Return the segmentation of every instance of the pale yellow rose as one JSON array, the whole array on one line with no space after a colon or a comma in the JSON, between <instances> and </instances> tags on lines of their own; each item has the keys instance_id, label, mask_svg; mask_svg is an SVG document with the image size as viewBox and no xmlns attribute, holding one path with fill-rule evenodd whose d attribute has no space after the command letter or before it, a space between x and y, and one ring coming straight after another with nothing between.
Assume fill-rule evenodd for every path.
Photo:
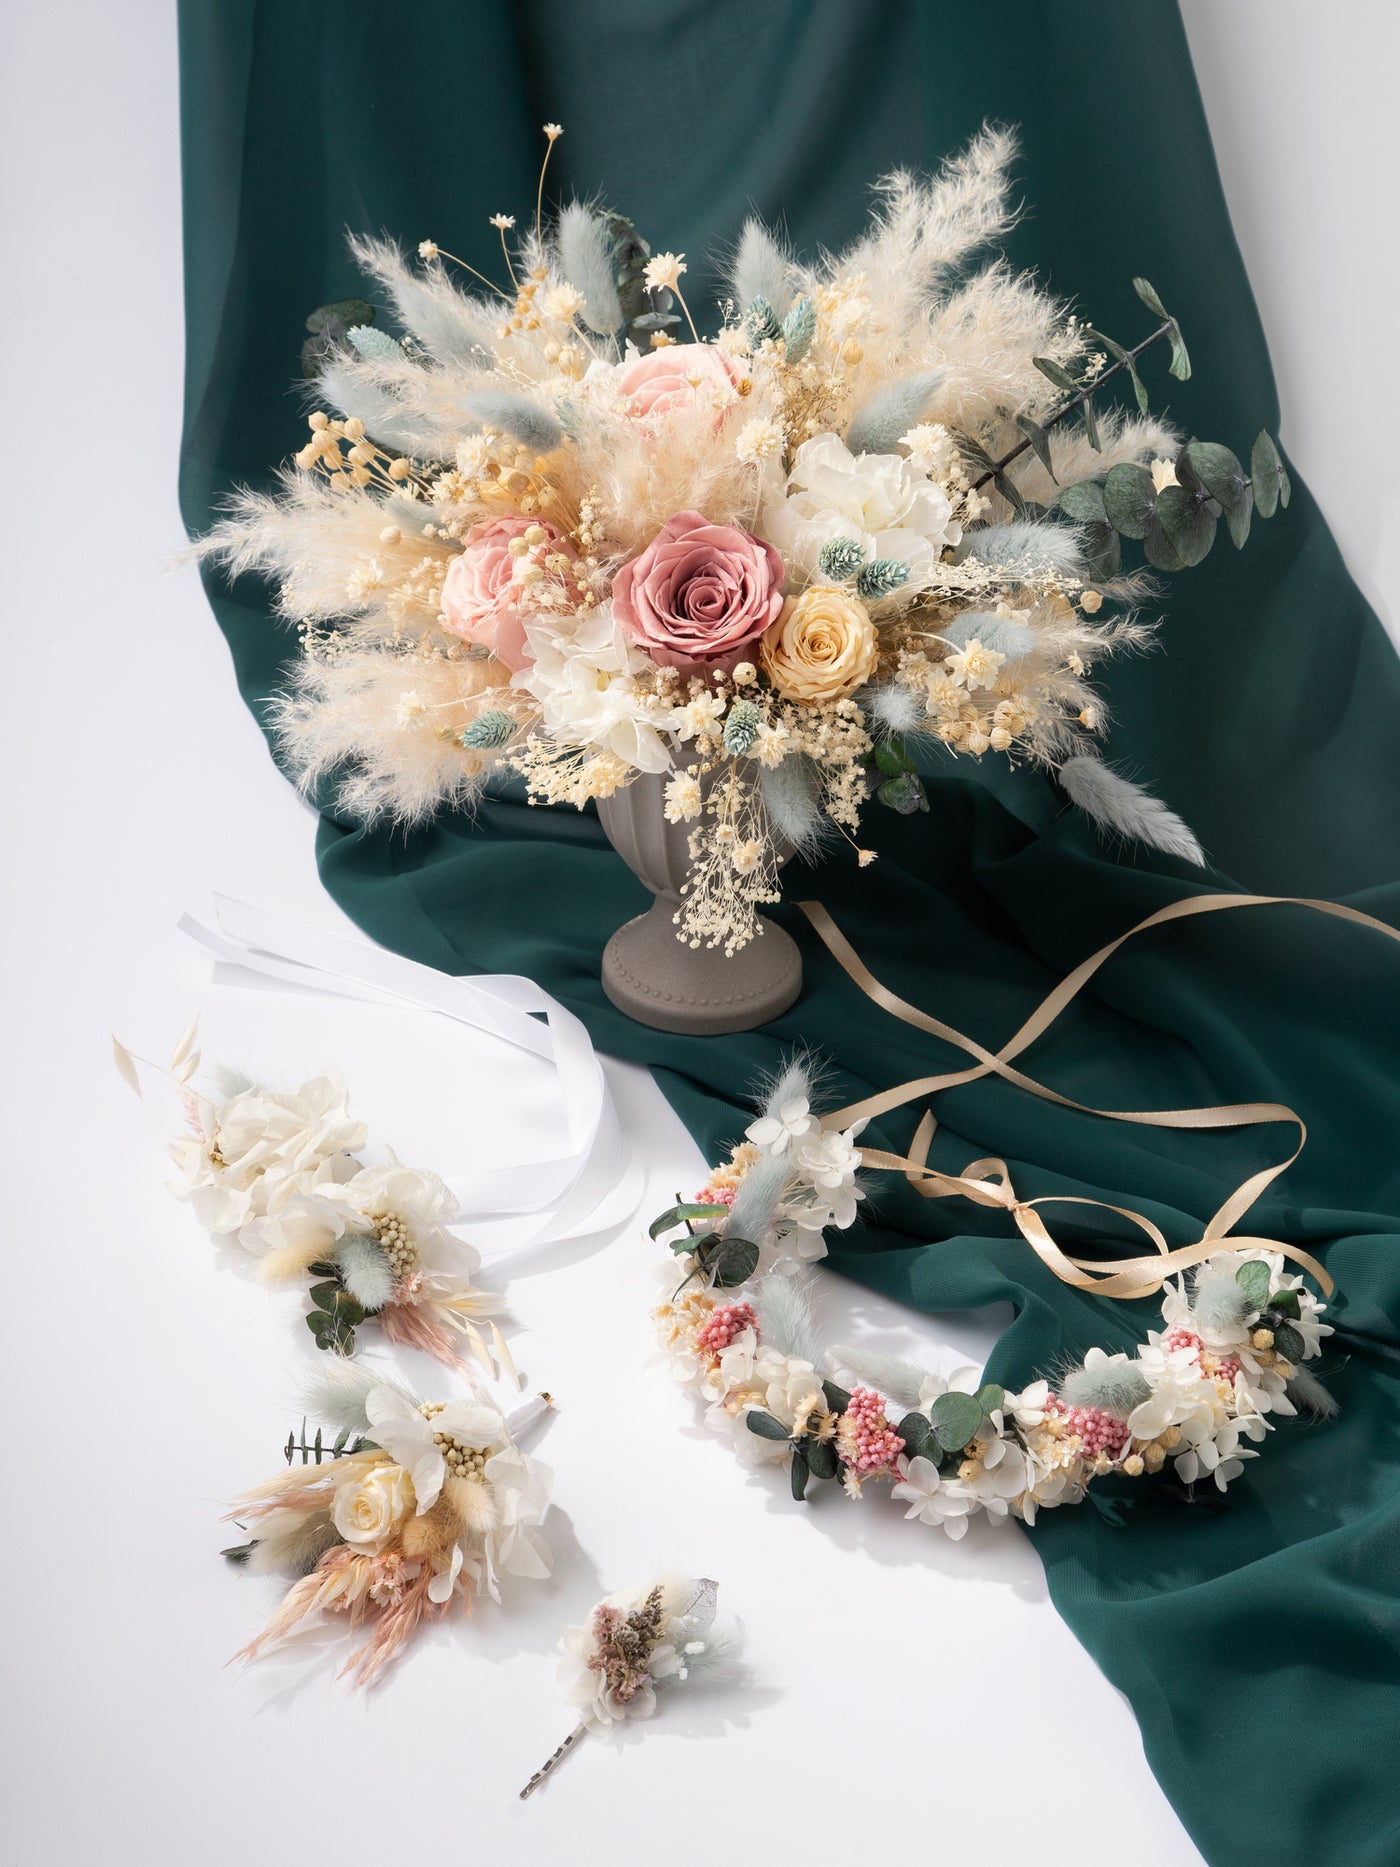
<instances>
[{"instance_id":1,"label":"pale yellow rose","mask_svg":"<svg viewBox=\"0 0 1400 1867\"><path fill-rule=\"evenodd\" d=\"M414 1490L407 1472L397 1464L386 1462L375 1466L358 1485L344 1484L337 1489L333 1511L334 1524L344 1542L362 1554L378 1554L392 1540L400 1524L417 1507Z\"/></svg>"},{"instance_id":2,"label":"pale yellow rose","mask_svg":"<svg viewBox=\"0 0 1400 1867\"><path fill-rule=\"evenodd\" d=\"M863 604L837 587L815 585L785 603L777 619L763 635L760 653L763 666L781 696L797 702L829 702L845 698L874 674L878 655L876 632Z\"/></svg>"}]
</instances>

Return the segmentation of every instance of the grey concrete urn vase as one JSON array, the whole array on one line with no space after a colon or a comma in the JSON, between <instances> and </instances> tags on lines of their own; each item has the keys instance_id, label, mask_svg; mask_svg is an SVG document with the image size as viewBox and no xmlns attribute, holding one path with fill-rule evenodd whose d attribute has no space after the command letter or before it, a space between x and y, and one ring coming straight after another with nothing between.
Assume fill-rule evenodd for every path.
<instances>
[{"instance_id":1,"label":"grey concrete urn vase","mask_svg":"<svg viewBox=\"0 0 1400 1867\"><path fill-rule=\"evenodd\" d=\"M598 799L598 814L610 842L655 898L648 911L617 929L604 950L601 973L608 998L629 1017L649 1026L682 1035L708 1035L738 1032L760 1026L788 1009L801 988L801 958L794 940L776 923L760 918L760 934L729 958L721 949L693 949L681 939L674 920L688 868L688 826L666 822L663 799L666 774L643 774L610 797Z\"/></svg>"}]
</instances>

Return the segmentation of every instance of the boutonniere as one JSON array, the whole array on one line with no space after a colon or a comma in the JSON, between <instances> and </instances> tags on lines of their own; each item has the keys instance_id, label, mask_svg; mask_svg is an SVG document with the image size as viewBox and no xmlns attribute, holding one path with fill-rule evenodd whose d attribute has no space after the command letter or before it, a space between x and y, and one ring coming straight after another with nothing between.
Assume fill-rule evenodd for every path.
<instances>
[{"instance_id":1,"label":"boutonniere","mask_svg":"<svg viewBox=\"0 0 1400 1867\"><path fill-rule=\"evenodd\" d=\"M201 1092L192 1081L200 1061L193 1024L177 1046L165 1074L180 1090L186 1127L167 1144L178 1174L171 1187L214 1238L236 1242L255 1259L258 1278L271 1285L306 1285L312 1305L306 1322L320 1348L352 1354L358 1327L372 1317L389 1341L423 1350L449 1365L462 1366L460 1347L483 1348L473 1319L500 1311L501 1298L474 1285L480 1254L446 1229L460 1216L456 1198L437 1173L403 1164L387 1146L381 1165L362 1162L369 1130L350 1115L346 1085L330 1072L290 1089L271 1089L229 1072L214 1071L212 1093ZM117 1065L139 1095L138 1060L114 1040Z\"/></svg>"},{"instance_id":2,"label":"boutonniere","mask_svg":"<svg viewBox=\"0 0 1400 1867\"><path fill-rule=\"evenodd\" d=\"M666 1577L627 1592L610 1595L596 1605L582 1624L569 1628L559 1642L561 1687L578 1720L574 1729L519 1793L526 1799L586 1734L605 1734L627 1720L651 1717L659 1695L667 1695L686 1682L727 1683L739 1677L743 1639L741 1627L717 1621L717 1585L713 1580Z\"/></svg>"},{"instance_id":3,"label":"boutonniere","mask_svg":"<svg viewBox=\"0 0 1400 1867\"><path fill-rule=\"evenodd\" d=\"M445 1401L426 1401L391 1379L337 1359L327 1364L306 1395L308 1415L324 1422L313 1442L288 1440L288 1471L242 1495L231 1515L249 1531L249 1541L223 1553L252 1572L297 1578L261 1633L235 1657L248 1661L317 1614L345 1613L351 1628L369 1627L368 1637L341 1668L362 1685L371 1683L401 1650L421 1620L484 1594L499 1603L503 1577L542 1579L550 1574L551 1554L538 1529L548 1507L553 1479L550 1469L521 1450L516 1437L550 1406L550 1396L541 1394L508 1413L481 1392Z\"/></svg>"}]
</instances>

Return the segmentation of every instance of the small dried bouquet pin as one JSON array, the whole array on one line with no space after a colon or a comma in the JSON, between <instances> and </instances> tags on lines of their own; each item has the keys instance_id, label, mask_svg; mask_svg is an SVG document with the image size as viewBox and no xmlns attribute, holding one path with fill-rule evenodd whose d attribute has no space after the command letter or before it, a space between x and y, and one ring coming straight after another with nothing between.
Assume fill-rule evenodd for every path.
<instances>
[{"instance_id":1,"label":"small dried bouquet pin","mask_svg":"<svg viewBox=\"0 0 1400 1867\"><path fill-rule=\"evenodd\" d=\"M523 1800L534 1791L587 1732L604 1733L628 1718L647 1718L655 1711L657 1692L694 1679L716 1684L734 1680L738 1673L743 1631L735 1624L716 1623L718 1585L713 1580L666 1577L637 1590L610 1595L595 1606L583 1624L569 1629L560 1640L559 1678L568 1702L580 1711L577 1725L519 1793Z\"/></svg>"},{"instance_id":2,"label":"small dried bouquet pin","mask_svg":"<svg viewBox=\"0 0 1400 1867\"><path fill-rule=\"evenodd\" d=\"M317 1614L344 1612L351 1627L367 1626L370 1636L342 1668L360 1684L370 1683L395 1657L423 1618L446 1612L456 1600L466 1610L481 1593L498 1602L503 1575L543 1580L550 1574L551 1554L537 1528L546 1514L554 1477L548 1467L520 1451L516 1437L552 1404L542 1393L506 1413L483 1393L443 1402L425 1401L397 1382L332 1357L306 1393L308 1409L337 1431L333 1443L290 1440L286 1449L289 1471L243 1495L232 1515L249 1531L251 1541L223 1553L254 1572L288 1575L294 1583L264 1629L237 1657L249 1660Z\"/></svg>"}]
</instances>

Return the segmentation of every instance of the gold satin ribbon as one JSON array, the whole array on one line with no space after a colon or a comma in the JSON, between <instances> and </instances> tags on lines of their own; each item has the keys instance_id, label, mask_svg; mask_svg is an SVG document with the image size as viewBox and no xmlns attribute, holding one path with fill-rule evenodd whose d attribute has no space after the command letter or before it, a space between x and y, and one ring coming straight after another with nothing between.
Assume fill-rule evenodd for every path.
<instances>
[{"instance_id":1,"label":"gold satin ribbon","mask_svg":"<svg viewBox=\"0 0 1400 1867\"><path fill-rule=\"evenodd\" d=\"M1263 1123L1294 1124L1298 1139L1285 1159L1248 1177L1211 1218L1198 1243L1172 1248L1153 1221L1132 1209L1083 1196L1057 1195L1022 1201L1015 1192L1005 1160L989 1156L970 1163L961 1175L943 1174L926 1163L937 1124L931 1112L924 1113L907 1156L862 1147L863 1161L872 1166L901 1172L923 1198L966 1197L980 1205L1005 1208L1041 1261L1063 1282L1099 1295L1127 1299L1151 1295L1171 1276L1218 1252L1262 1248L1279 1252L1309 1272L1329 1297L1335 1284L1321 1263L1303 1248L1272 1239L1234 1234L1233 1228L1273 1181L1298 1159L1306 1140L1306 1126L1296 1111L1278 1102L1260 1102L1158 1111L1120 1111L1095 1108L1063 1095L1012 1066L1012 1061L1048 1030L1100 967L1128 941L1155 927L1207 913L1272 905L1299 906L1357 924L1399 941L1400 930L1359 911L1322 899L1229 894L1189 896L1153 913L1082 961L1054 989L996 1053L899 997L872 975L820 902L798 903L829 951L864 994L893 1017L958 1047L977 1060L971 1067L908 1081L826 1115L822 1126L837 1129L880 1116L913 1100L995 1074L1051 1104L1115 1121L1175 1129L1223 1129ZM1157 1253L1101 1262L1070 1257L1059 1247L1037 1209L1053 1204L1093 1206L1116 1214L1147 1234Z\"/></svg>"}]
</instances>

